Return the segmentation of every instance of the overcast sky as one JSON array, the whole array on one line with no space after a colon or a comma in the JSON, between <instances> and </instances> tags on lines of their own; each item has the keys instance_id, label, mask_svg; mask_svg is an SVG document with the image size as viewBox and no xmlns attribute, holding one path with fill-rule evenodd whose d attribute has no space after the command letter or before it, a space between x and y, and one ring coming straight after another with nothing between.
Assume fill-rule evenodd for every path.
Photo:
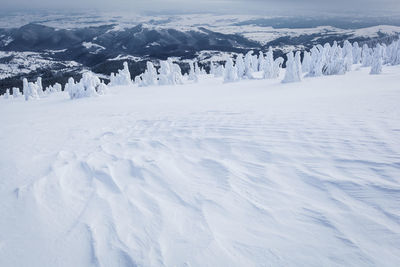
<instances>
[{"instance_id":1,"label":"overcast sky","mask_svg":"<svg viewBox=\"0 0 400 267\"><path fill-rule=\"evenodd\" d=\"M266 13L264 14L279 12L303 13L307 10L314 12L359 12L372 14L385 11L400 12L400 0L213 0L116 0L0 0L0 9L62 9L74 9L87 8L105 10L129 10L141 12L143 11L164 12L177 12L179 13L188 11L193 12L198 11L202 12L237 13Z\"/></svg>"}]
</instances>

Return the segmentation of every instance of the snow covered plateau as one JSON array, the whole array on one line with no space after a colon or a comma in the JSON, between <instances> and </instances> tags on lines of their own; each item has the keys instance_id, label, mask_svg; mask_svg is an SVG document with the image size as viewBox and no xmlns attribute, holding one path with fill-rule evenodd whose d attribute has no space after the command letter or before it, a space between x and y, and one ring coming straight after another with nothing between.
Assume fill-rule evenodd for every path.
<instances>
[{"instance_id":1,"label":"snow covered plateau","mask_svg":"<svg viewBox=\"0 0 400 267\"><path fill-rule=\"evenodd\" d=\"M300 266L400 266L400 66L385 66L380 75L369 75L370 69L354 65L347 74L306 78L300 83L280 83L285 75L284 69L278 78L241 80L233 83L224 83L222 78L204 74L198 75L198 82L171 86L113 86L102 96L70 100L67 92L55 92L37 100L26 101L22 98L0 99L0 233L0 266Z\"/></svg>"}]
</instances>

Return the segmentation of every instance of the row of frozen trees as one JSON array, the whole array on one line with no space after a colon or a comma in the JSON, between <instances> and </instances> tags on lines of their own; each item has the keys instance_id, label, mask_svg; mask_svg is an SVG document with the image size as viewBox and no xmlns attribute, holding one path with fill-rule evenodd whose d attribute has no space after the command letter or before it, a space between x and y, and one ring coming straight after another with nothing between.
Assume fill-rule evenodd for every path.
<instances>
[{"instance_id":1,"label":"row of frozen trees","mask_svg":"<svg viewBox=\"0 0 400 267\"><path fill-rule=\"evenodd\" d=\"M372 48L365 44L361 48L356 41L352 44L346 40L342 47L336 43L315 46L309 51L305 51L302 59L300 51L287 53L286 70L282 83L300 82L303 77L315 77L325 75L337 75L344 74L352 69L353 64L359 64L363 67L370 67L370 74L381 74L383 65L400 65L400 40L396 40L389 45L379 44ZM146 70L132 81L131 75L126 61L122 70L111 74L108 86L91 72L86 72L79 81L75 82L72 77L64 87L71 99L101 95L106 94L109 86L131 85L135 84L140 87L160 85L182 85L185 81L198 82L198 76L207 73L197 62L189 61L189 72L183 75L179 65L170 60L160 61L160 66L157 70L151 61L147 62ZM245 79L254 79L254 73L258 73L257 77L261 77L265 79L278 79L284 61L281 57L274 59L271 47L266 53L260 52L257 56L251 51L244 55L239 53L235 60L228 56L225 65L211 62L209 74L215 77L223 77L224 82L234 82ZM21 93L19 88L12 88L12 95L9 89L5 92L4 98L23 97L27 100L38 99L54 92L62 92L62 87L58 83L43 90L41 78L39 77L36 82L28 82L27 78L23 80L23 92Z\"/></svg>"},{"instance_id":2,"label":"row of frozen trees","mask_svg":"<svg viewBox=\"0 0 400 267\"><path fill-rule=\"evenodd\" d=\"M42 85L42 78L38 77L36 81L37 82L29 82L25 77L23 80L23 84L22 93L19 88L16 87L12 88L12 94L8 88L3 96L5 98L15 98L24 97L26 101L27 100L34 99L38 99L52 93L57 92L61 92L62 88L61 84L57 83L44 89Z\"/></svg>"},{"instance_id":3,"label":"row of frozen trees","mask_svg":"<svg viewBox=\"0 0 400 267\"><path fill-rule=\"evenodd\" d=\"M372 48L365 44L361 48L356 41L353 45L348 41L344 42L343 46L339 46L335 41L332 46L328 43L323 46L321 45L314 46L310 51L305 51L302 60L300 51L294 52L287 53L286 70L282 83L299 82L304 77L315 77L325 75L337 75L344 74L352 69L353 64L361 64L362 67L371 67L370 74L381 74L383 65L396 65L400 64L400 41L398 40L389 45L379 44ZM282 58L273 59L271 48L265 55L261 52L258 58L249 52L243 59L243 55L239 54L234 65L232 59L228 59L225 65L224 78L224 82L231 82L243 79L253 79L253 72L257 71L262 72L264 79L277 78L281 67L284 62Z\"/></svg>"},{"instance_id":4,"label":"row of frozen trees","mask_svg":"<svg viewBox=\"0 0 400 267\"><path fill-rule=\"evenodd\" d=\"M266 54L260 52L258 56L254 55L252 51L248 52L244 57L243 54L239 54L236 58L235 64L231 58L228 58L225 64L225 67L215 66L211 62L212 66L211 70L216 70L220 69L222 71L211 73L217 76L222 74L224 78L224 82L233 82L244 79L254 79L254 72L262 72L262 77L265 79L269 79L278 78L284 59L280 57L274 60L272 48L270 48Z\"/></svg>"}]
</instances>

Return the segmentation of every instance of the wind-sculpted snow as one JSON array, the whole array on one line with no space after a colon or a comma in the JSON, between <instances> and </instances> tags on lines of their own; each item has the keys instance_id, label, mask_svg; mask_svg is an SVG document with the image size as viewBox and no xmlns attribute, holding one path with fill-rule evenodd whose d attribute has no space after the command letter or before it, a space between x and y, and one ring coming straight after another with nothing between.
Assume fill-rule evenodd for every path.
<instances>
[{"instance_id":1,"label":"wind-sculpted snow","mask_svg":"<svg viewBox=\"0 0 400 267\"><path fill-rule=\"evenodd\" d=\"M56 92L38 101L0 99L1 124L0 139L0 266L306 266L398 266L400 262L400 182L400 125L399 90L400 70L399 66L386 66L381 75L369 75L369 68L362 68L343 75L305 79L300 83L281 84L284 73L278 78L263 80L245 80L239 83L222 83L223 79L199 74L199 82L180 86L110 87L108 94L100 98L81 98L71 102L67 92Z\"/></svg>"}]
</instances>

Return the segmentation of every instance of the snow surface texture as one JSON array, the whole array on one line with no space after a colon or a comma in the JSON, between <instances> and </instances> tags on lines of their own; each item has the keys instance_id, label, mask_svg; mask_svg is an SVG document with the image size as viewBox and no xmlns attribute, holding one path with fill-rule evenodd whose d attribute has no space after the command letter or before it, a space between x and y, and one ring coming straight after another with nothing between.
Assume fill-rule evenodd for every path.
<instances>
[{"instance_id":1,"label":"snow surface texture","mask_svg":"<svg viewBox=\"0 0 400 267\"><path fill-rule=\"evenodd\" d=\"M400 260L400 105L400 66L386 66L381 75L369 75L370 68L355 67L347 75L306 78L300 83L281 84L284 72L278 78L267 80L244 80L239 83L222 83L223 77L215 78L211 75L198 75L199 82L180 86L114 87L103 97L70 100L67 92L56 92L44 98L27 102L22 98L0 100L0 126L0 266L301 266L400 266Z\"/></svg>"}]
</instances>

